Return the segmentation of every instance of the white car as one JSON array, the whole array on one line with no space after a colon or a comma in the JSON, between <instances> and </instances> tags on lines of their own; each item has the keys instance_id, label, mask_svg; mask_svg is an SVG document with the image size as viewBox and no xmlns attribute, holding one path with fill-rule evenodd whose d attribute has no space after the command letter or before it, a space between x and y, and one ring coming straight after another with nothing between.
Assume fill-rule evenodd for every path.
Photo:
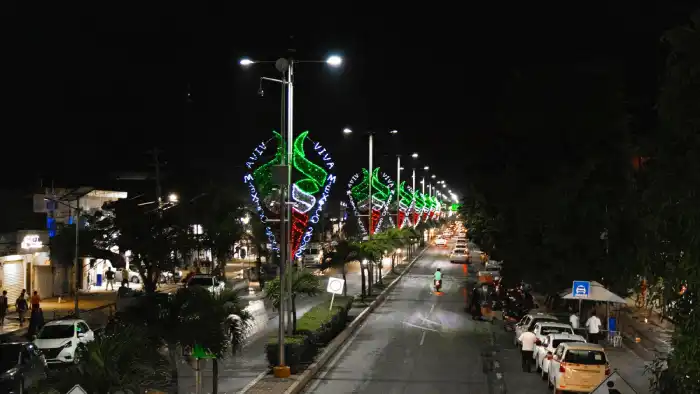
<instances>
[{"instance_id":1,"label":"white car","mask_svg":"<svg viewBox=\"0 0 700 394\"><path fill-rule=\"evenodd\" d=\"M461 241L457 241L455 245L455 248L468 249L469 249L467 242Z\"/></svg>"},{"instance_id":2,"label":"white car","mask_svg":"<svg viewBox=\"0 0 700 394\"><path fill-rule=\"evenodd\" d=\"M558 333L554 334L548 334L537 345L533 354L537 370L541 372L542 379L546 381L549 369L549 362L558 346L563 343L574 342L586 343L587 342L585 338L579 335L564 333Z\"/></svg>"},{"instance_id":3,"label":"white car","mask_svg":"<svg viewBox=\"0 0 700 394\"><path fill-rule=\"evenodd\" d=\"M128 281L135 284L138 284L142 282L141 278L139 273L135 271L129 271L128 274ZM122 270L118 270L116 271L115 272L115 281L118 285L122 282L123 278L123 274Z\"/></svg>"},{"instance_id":4,"label":"white car","mask_svg":"<svg viewBox=\"0 0 700 394\"><path fill-rule=\"evenodd\" d=\"M493 268L495 270L501 270L502 268L502 263L498 261L492 260L490 260L485 263L485 267L488 271L489 268Z\"/></svg>"},{"instance_id":5,"label":"white car","mask_svg":"<svg viewBox=\"0 0 700 394\"><path fill-rule=\"evenodd\" d=\"M305 267L314 268L322 266L324 255L323 250L318 248L310 248L303 254L302 261Z\"/></svg>"},{"instance_id":6,"label":"white car","mask_svg":"<svg viewBox=\"0 0 700 394\"><path fill-rule=\"evenodd\" d=\"M213 294L218 294L225 288L225 284L223 281L219 281L217 277L212 275L194 275L188 280L187 285L189 287L194 286L198 286L203 287Z\"/></svg>"},{"instance_id":7,"label":"white car","mask_svg":"<svg viewBox=\"0 0 700 394\"><path fill-rule=\"evenodd\" d=\"M436 246L445 247L447 246L447 240L443 238L438 238L435 242L435 244Z\"/></svg>"},{"instance_id":8,"label":"white car","mask_svg":"<svg viewBox=\"0 0 700 394\"><path fill-rule=\"evenodd\" d=\"M519 338L522 333L526 331L533 331L536 323L545 321L554 322L558 322L558 319L554 316L549 314L539 313L531 313L524 316L519 323L516 324L514 328L515 336L513 341L514 345L519 346Z\"/></svg>"},{"instance_id":9,"label":"white car","mask_svg":"<svg viewBox=\"0 0 700 394\"><path fill-rule=\"evenodd\" d=\"M451 263L458 263L465 264L469 262L469 257L468 252L466 249L460 248L455 248L450 255L449 259Z\"/></svg>"},{"instance_id":10,"label":"white car","mask_svg":"<svg viewBox=\"0 0 700 394\"><path fill-rule=\"evenodd\" d=\"M79 359L79 354L78 350L83 348L85 344L95 339L94 333L89 327L85 321L81 319L67 319L63 320L57 320L48 322L39 332L36 339L33 342L42 352L48 364L57 364L78 363Z\"/></svg>"}]
</instances>

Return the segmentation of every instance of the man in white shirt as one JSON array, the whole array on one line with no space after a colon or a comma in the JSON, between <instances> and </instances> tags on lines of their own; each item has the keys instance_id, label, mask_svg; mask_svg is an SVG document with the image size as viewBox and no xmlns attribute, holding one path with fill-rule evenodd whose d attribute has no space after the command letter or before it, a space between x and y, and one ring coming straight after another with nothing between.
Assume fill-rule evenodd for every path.
<instances>
[{"instance_id":1,"label":"man in white shirt","mask_svg":"<svg viewBox=\"0 0 700 394\"><path fill-rule=\"evenodd\" d=\"M521 344L522 367L524 372L530 372L531 368L531 364L533 359L533 354L537 338L533 332L529 331L524 331L518 339Z\"/></svg>"},{"instance_id":2,"label":"man in white shirt","mask_svg":"<svg viewBox=\"0 0 700 394\"><path fill-rule=\"evenodd\" d=\"M595 309L591 314L590 318L586 321L585 326L588 332L588 342L597 344L600 338L600 330L602 323L596 315Z\"/></svg>"},{"instance_id":3,"label":"man in white shirt","mask_svg":"<svg viewBox=\"0 0 700 394\"><path fill-rule=\"evenodd\" d=\"M574 312L572 308L569 308L570 315L569 320L571 325L574 330L577 330L579 327L579 319L578 315Z\"/></svg>"}]
</instances>

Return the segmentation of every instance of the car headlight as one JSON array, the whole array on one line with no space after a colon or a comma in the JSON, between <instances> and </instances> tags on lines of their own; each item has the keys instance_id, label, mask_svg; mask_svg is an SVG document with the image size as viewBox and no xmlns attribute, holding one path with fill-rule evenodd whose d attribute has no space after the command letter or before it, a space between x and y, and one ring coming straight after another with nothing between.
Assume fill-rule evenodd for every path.
<instances>
[{"instance_id":1,"label":"car headlight","mask_svg":"<svg viewBox=\"0 0 700 394\"><path fill-rule=\"evenodd\" d=\"M70 341L66 342L63 346L61 346L62 351L64 349L71 348L73 345L72 341Z\"/></svg>"}]
</instances>

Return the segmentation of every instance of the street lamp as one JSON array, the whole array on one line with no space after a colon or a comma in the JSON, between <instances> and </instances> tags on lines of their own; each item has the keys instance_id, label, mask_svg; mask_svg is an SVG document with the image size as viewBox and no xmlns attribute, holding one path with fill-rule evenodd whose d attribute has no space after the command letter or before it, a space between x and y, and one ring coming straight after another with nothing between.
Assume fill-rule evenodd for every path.
<instances>
[{"instance_id":1,"label":"street lamp","mask_svg":"<svg viewBox=\"0 0 700 394\"><path fill-rule=\"evenodd\" d=\"M282 187L280 197L285 203L280 212L281 248L280 259L280 299L278 340L279 344L279 365L273 368L275 377L286 378L290 376L290 368L285 365L284 328L284 310L287 309L287 319L291 329L291 308L284 308L284 301L291 302L291 295L285 287L291 290L291 276L287 276L285 285L285 265L291 266L292 259L288 232L285 222L291 223L291 195L290 191L292 186L293 132L294 96L294 66L299 63L325 63L335 68L342 64L342 58L337 55L333 55L322 61L302 61L289 58L281 58L274 61L256 61L245 57L238 62L242 67L247 67L257 63L274 63L277 70L282 73L282 79L262 77L261 79L282 84L286 89L286 112L287 180L287 190L286 197ZM282 117L284 120L284 112L285 102L282 94ZM283 137L284 144L284 132Z\"/></svg>"},{"instance_id":2,"label":"street lamp","mask_svg":"<svg viewBox=\"0 0 700 394\"><path fill-rule=\"evenodd\" d=\"M344 134L348 135L352 133L352 130L349 128L344 128L343 131Z\"/></svg>"},{"instance_id":3,"label":"street lamp","mask_svg":"<svg viewBox=\"0 0 700 394\"><path fill-rule=\"evenodd\" d=\"M411 155L413 159L417 159L419 157L418 153L415 153L415 152Z\"/></svg>"},{"instance_id":4,"label":"street lamp","mask_svg":"<svg viewBox=\"0 0 700 394\"><path fill-rule=\"evenodd\" d=\"M171 203L176 203L179 201L179 197L177 194L173 193L170 193L168 197L168 201Z\"/></svg>"}]
</instances>

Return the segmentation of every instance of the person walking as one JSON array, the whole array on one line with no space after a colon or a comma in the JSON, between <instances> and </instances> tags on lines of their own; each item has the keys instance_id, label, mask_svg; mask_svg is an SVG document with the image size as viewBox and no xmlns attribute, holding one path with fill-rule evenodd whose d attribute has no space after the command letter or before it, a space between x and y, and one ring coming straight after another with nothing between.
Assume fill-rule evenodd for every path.
<instances>
[{"instance_id":1,"label":"person walking","mask_svg":"<svg viewBox=\"0 0 700 394\"><path fill-rule=\"evenodd\" d=\"M27 301L25 297L26 291L27 290L23 289L20 295L17 299L15 303L16 310L18 314L19 320L19 327L23 326L25 319L26 313L28 309Z\"/></svg>"},{"instance_id":2,"label":"person walking","mask_svg":"<svg viewBox=\"0 0 700 394\"><path fill-rule=\"evenodd\" d=\"M115 272L110 268L112 267L108 267L108 269L105 273L105 277L107 282L105 288L107 290L109 290L110 285L113 291L114 289Z\"/></svg>"},{"instance_id":3,"label":"person walking","mask_svg":"<svg viewBox=\"0 0 700 394\"><path fill-rule=\"evenodd\" d=\"M522 367L524 372L531 372L531 364L533 360L533 354L535 346L537 339L536 335L530 331L524 331L517 340L521 343L521 347Z\"/></svg>"},{"instance_id":4,"label":"person walking","mask_svg":"<svg viewBox=\"0 0 700 394\"><path fill-rule=\"evenodd\" d=\"M575 333L579 328L580 324L579 323L579 316L574 312L573 308L569 307L569 315L570 313L569 320L570 324L572 327Z\"/></svg>"},{"instance_id":5,"label":"person walking","mask_svg":"<svg viewBox=\"0 0 700 394\"><path fill-rule=\"evenodd\" d=\"M0 327L4 327L4 321L9 307L7 295L7 291L5 290L2 292L2 296L0 296Z\"/></svg>"},{"instance_id":6,"label":"person walking","mask_svg":"<svg viewBox=\"0 0 700 394\"><path fill-rule=\"evenodd\" d=\"M40 308L40 305L41 299L37 291L34 291L32 296L31 299L31 307L32 311L41 309Z\"/></svg>"},{"instance_id":7,"label":"person walking","mask_svg":"<svg viewBox=\"0 0 700 394\"><path fill-rule=\"evenodd\" d=\"M600 330L602 323L596 315L595 310L593 310L588 320L586 321L585 326L587 328L588 336L588 342L598 344L600 337Z\"/></svg>"}]
</instances>

